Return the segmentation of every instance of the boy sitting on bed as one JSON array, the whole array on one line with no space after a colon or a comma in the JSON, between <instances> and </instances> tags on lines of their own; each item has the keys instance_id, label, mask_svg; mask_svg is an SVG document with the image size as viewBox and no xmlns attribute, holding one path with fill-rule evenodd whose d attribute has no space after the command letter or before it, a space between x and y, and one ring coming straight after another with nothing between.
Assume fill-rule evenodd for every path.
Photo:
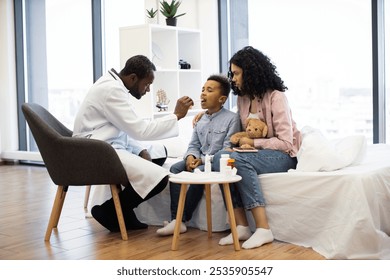
<instances>
[{"instance_id":1,"label":"boy sitting on bed","mask_svg":"<svg viewBox=\"0 0 390 280\"><path fill-rule=\"evenodd\" d=\"M213 156L216 152L231 146L230 139L231 135L241 130L239 115L222 107L227 99L230 92L230 84L226 76L218 75L211 75L207 80L202 89L201 97L201 108L207 110L200 120L194 126L192 137L187 150L182 161L178 162L171 167L170 172L176 174L185 171L193 172L196 167L204 172L205 155ZM192 215L203 195L203 185L192 185L188 188L180 231L182 233L187 231L185 223L191 219ZM170 182L171 212L171 222L164 222L164 227L157 230L157 234L164 236L173 234L176 222L176 216L180 192L180 184Z\"/></svg>"}]
</instances>

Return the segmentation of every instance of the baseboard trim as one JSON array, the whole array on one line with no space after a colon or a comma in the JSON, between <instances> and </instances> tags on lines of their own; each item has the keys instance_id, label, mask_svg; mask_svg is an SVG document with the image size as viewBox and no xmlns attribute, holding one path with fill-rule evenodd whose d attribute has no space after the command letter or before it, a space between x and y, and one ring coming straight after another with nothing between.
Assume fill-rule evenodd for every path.
<instances>
[{"instance_id":1,"label":"baseboard trim","mask_svg":"<svg viewBox=\"0 0 390 280\"><path fill-rule=\"evenodd\" d=\"M43 162L42 158L39 152L18 151L17 151L5 151L1 153L1 158L0 165L2 161L28 161Z\"/></svg>"}]
</instances>

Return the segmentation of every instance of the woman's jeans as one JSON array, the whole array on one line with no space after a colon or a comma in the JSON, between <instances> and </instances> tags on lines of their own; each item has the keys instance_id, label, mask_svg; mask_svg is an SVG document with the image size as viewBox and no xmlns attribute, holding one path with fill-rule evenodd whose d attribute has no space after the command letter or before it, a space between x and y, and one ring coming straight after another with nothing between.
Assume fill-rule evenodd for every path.
<instances>
[{"instance_id":1,"label":"woman's jeans","mask_svg":"<svg viewBox=\"0 0 390 280\"><path fill-rule=\"evenodd\" d=\"M204 185L190 185L187 191L182 221L185 222L191 219L193 214L203 195ZM172 220L176 218L177 211L179 198L180 194L181 186L180 184L170 182L171 211L171 216ZM171 166L170 171L175 174L179 173L186 170L186 163L183 159L183 161L178 162ZM197 167L202 171L204 171L204 164Z\"/></svg>"},{"instance_id":2,"label":"woman's jeans","mask_svg":"<svg viewBox=\"0 0 390 280\"><path fill-rule=\"evenodd\" d=\"M214 155L212 166L213 170L218 171L220 170L219 161L221 154L230 154L230 158L235 159L235 166L237 169L237 174L242 177L241 181L235 183L230 185L232 200L234 208L243 208L247 210L257 207L264 207L266 203L258 177L258 175L267 173L286 172L290 169L296 169L297 159L291 157L286 153L276 150L264 149L257 152L236 152L220 151Z\"/></svg>"}]
</instances>

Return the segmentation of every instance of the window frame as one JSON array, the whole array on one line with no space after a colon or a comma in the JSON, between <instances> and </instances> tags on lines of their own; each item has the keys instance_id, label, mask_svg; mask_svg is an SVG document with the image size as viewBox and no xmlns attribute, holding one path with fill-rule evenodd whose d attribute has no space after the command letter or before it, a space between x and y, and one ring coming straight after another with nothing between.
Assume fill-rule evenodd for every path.
<instances>
[{"instance_id":1,"label":"window frame","mask_svg":"<svg viewBox=\"0 0 390 280\"><path fill-rule=\"evenodd\" d=\"M384 0L371 0L372 16L372 41L373 79L373 143L386 143L386 104L385 99L386 95L385 74L385 26L384 22L385 18Z\"/></svg>"}]
</instances>

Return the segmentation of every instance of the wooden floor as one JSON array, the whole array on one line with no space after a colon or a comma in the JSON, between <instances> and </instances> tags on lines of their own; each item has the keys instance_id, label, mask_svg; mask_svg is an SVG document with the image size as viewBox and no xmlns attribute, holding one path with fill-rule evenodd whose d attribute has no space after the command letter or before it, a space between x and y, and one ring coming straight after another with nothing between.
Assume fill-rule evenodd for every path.
<instances>
[{"instance_id":1,"label":"wooden floor","mask_svg":"<svg viewBox=\"0 0 390 280\"><path fill-rule=\"evenodd\" d=\"M70 187L67 195L57 231L53 232L50 242L44 242L44 236L55 194L56 188L50 179L45 168L41 166L21 165L0 165L0 260L75 260L79 259L88 260L124 260L128 259L149 260L182 260L186 259L235 260L324 260L322 256L311 249L277 241L252 250L246 250L234 251L233 246L219 246L217 241L228 233L214 233L211 239L207 239L207 232L192 228L180 236L179 251L170 251L172 237L158 237L155 232L158 227L151 226L146 230L128 231L129 241L122 241L119 233L110 233L92 218L86 218L83 207L84 193L85 187Z\"/></svg>"}]
</instances>

